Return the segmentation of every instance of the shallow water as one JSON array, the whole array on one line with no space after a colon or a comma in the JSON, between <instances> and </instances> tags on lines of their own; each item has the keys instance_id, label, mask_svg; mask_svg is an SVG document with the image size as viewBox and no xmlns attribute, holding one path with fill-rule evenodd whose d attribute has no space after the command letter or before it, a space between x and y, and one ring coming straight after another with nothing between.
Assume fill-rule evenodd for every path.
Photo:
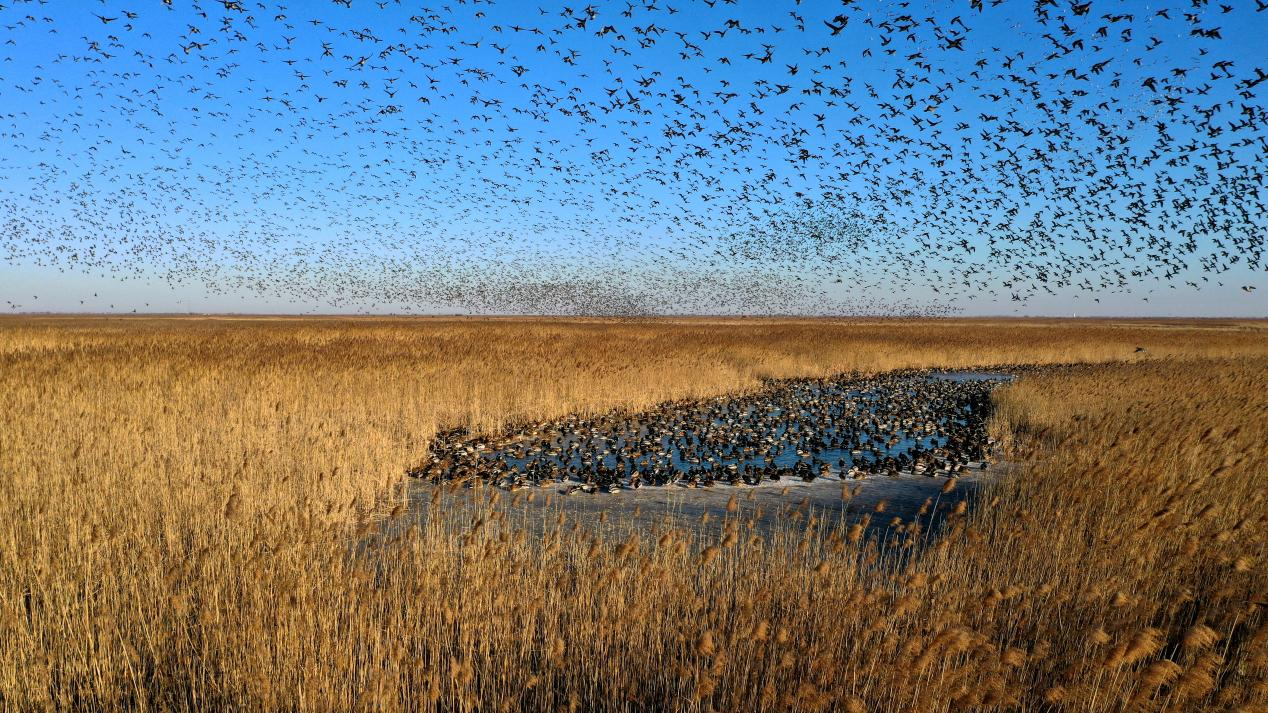
<instances>
[{"instance_id":1,"label":"shallow water","mask_svg":"<svg viewBox=\"0 0 1268 713\"><path fill-rule=\"evenodd\" d=\"M753 487L721 485L691 489L674 485L625 490L613 495L604 493L563 496L557 488L528 489L509 496L489 486L452 489L452 485L415 484L409 514L385 526L384 532L398 531L416 523L422 526L430 517L474 517L473 513L487 513L490 507L501 512L509 530L540 536L567 523L597 534L622 538L633 532L657 533L670 529L691 531L708 536L716 535L722 521L744 522L752 533L764 536L785 527L801 528L813 520L828 528L866 523L869 536L895 532L895 518L905 523L919 521L922 541L934 535L946 517L960 502L975 496L983 486L1005 469L998 464L985 471L974 471L956 479L952 492L942 492L949 478L907 475L869 478L845 483L819 478L812 482L798 481ZM495 493L501 496L492 501L489 496Z\"/></svg>"}]
</instances>

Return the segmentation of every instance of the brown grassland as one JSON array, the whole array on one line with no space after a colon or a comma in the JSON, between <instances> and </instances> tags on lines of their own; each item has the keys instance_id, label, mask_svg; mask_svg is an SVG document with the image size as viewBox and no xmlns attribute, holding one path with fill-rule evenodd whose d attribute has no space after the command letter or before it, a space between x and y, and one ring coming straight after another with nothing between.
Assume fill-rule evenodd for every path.
<instances>
[{"instance_id":1,"label":"brown grassland","mask_svg":"<svg viewBox=\"0 0 1268 713\"><path fill-rule=\"evenodd\" d=\"M1268 698L1268 323L1249 321L946 320L942 321L229 319L5 318L0 330L0 709L293 710L423 710L1266 711ZM538 538L495 509L476 506L376 537L384 517L401 516L403 472L421 458L435 429L456 424L487 430L522 421L753 388L763 378L916 367L1082 363L1036 374L998 391L994 431L1018 472L992 483L925 548L919 522L899 524L884 543L812 518L792 519L763 536L738 514L697 535L685 529L605 540L562 519Z\"/></svg>"}]
</instances>

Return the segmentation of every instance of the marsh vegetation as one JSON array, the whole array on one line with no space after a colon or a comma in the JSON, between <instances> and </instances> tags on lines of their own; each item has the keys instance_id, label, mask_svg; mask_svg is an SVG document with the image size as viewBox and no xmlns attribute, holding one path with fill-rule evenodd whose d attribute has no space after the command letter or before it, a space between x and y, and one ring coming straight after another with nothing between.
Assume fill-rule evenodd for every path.
<instances>
[{"instance_id":1,"label":"marsh vegetation","mask_svg":"<svg viewBox=\"0 0 1268 713\"><path fill-rule=\"evenodd\" d=\"M1256 322L833 321L229 320L29 320L0 321L0 485L0 699L6 707L363 710L1261 710L1268 700L1267 568L1268 333ZM417 464L437 431L457 426L492 434L512 424L757 390L765 379L1047 362L1082 365L1033 375L995 391L990 433L1019 472L990 482L949 512L939 535L924 546L924 519L903 519L881 535L832 518L793 517L760 532L743 506L698 528L599 530L558 515L536 537L487 494L409 527L383 528L409 506L405 471Z\"/></svg>"}]
</instances>

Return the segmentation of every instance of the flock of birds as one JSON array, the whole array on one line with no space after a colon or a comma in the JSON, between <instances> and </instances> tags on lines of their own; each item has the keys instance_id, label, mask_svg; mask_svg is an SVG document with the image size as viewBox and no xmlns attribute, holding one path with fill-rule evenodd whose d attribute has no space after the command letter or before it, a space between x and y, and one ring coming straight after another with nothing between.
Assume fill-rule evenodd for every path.
<instances>
[{"instance_id":1,"label":"flock of birds","mask_svg":"<svg viewBox=\"0 0 1268 713\"><path fill-rule=\"evenodd\" d=\"M1002 374L949 374L927 371L906 371L871 377L843 376L819 379L778 381L757 392L739 397L669 402L645 413L612 412L592 418L575 417L540 425L527 432L511 430L498 437L470 437L462 428L441 433L433 440L425 463L409 474L436 483L455 481L484 483L511 490L561 483L564 493L608 491L677 484L691 489L722 484L755 486L767 481L864 478L869 475L906 473L955 476L972 467L986 467L991 451L986 427L992 388L1012 377Z\"/></svg>"},{"instance_id":2,"label":"flock of birds","mask_svg":"<svg viewBox=\"0 0 1268 713\"><path fill-rule=\"evenodd\" d=\"M1035 296L1242 288L1249 295L1265 265L1265 71L1262 51L1268 2L1064 0L863 3L856 0L632 0L538 3L485 0L336 0L286 4L248 0L0 0L0 253L9 264L187 286L230 295L265 295L309 306L528 313L792 312L943 313L971 298L1023 303ZM10 309L40 310L39 298L12 295ZM84 294L85 309L105 308Z\"/></svg>"}]
</instances>

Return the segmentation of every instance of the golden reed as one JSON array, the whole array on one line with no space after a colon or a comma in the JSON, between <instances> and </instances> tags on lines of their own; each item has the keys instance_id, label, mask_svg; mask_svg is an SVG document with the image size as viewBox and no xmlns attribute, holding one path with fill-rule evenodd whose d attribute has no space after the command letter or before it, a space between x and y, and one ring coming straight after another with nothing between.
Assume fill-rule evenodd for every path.
<instances>
[{"instance_id":1,"label":"golden reed","mask_svg":"<svg viewBox=\"0 0 1268 713\"><path fill-rule=\"evenodd\" d=\"M0 709L436 710L1259 711L1268 703L1268 503L1268 330L1259 322L972 320L916 321L656 320L156 319L5 318L0 333ZM699 530L668 525L634 535L614 517L603 536L541 509L494 507L486 490L454 491L465 502L413 526L380 528L384 516L411 518L399 486L439 426L498 428L505 424L752 388L763 378L907 367L1074 362L1086 365L1029 377L999 393L994 431L1020 469L956 511L930 547L919 549L919 523L898 524L888 542L800 511L771 533L759 531L741 506Z\"/></svg>"}]
</instances>

